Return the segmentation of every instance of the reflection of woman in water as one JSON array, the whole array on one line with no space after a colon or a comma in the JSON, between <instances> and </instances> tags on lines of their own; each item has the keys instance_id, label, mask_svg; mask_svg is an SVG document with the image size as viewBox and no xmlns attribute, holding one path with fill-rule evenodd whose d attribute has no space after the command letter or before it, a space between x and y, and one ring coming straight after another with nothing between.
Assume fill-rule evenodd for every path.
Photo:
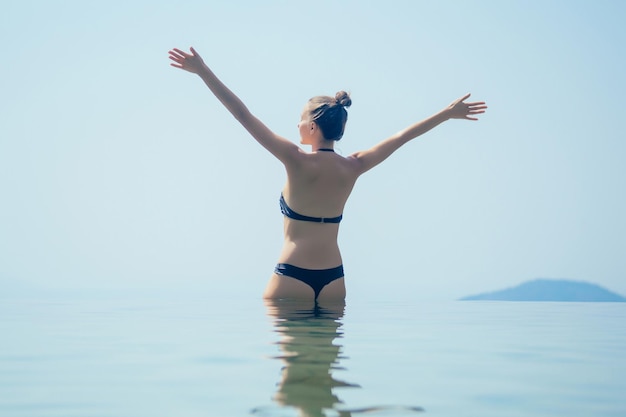
<instances>
[{"instance_id":1,"label":"reflection of woman in water","mask_svg":"<svg viewBox=\"0 0 626 417\"><path fill-rule=\"evenodd\" d=\"M280 206L284 217L284 245L274 272L264 293L264 298L337 299L345 299L345 290L342 260L337 242L338 230L345 204L358 177L383 161L404 144L450 119L476 120L474 116L484 112L487 106L482 102L465 102L469 94L455 101L434 115L410 126L369 149L344 157L334 153L334 143L342 138L347 118L346 108L352 104L347 92L339 92L334 97L320 96L310 99L305 106L298 124L301 144L311 146L311 152L306 152L290 141L274 133L252 114L238 97L223 84L205 64L196 51L192 47L189 54L177 48L168 52L173 66L199 75L213 93L258 142L284 164L287 174L287 181L280 198Z\"/></svg>"},{"instance_id":2,"label":"reflection of woman in water","mask_svg":"<svg viewBox=\"0 0 626 417\"><path fill-rule=\"evenodd\" d=\"M267 300L268 315L274 319L276 331L282 336L279 342L281 354L277 359L281 359L285 365L282 369L282 376L274 400L281 406L297 407L302 417L325 416L324 409L331 409L341 402L332 389L339 387L357 387L359 386L336 380L332 375L333 370L337 369L342 347L332 342L342 337L340 320L344 311L343 301L333 304L326 304L322 307L312 301L308 304L286 300ZM351 412L336 410L340 416L349 416ZM258 414L264 414L261 409Z\"/></svg>"},{"instance_id":3,"label":"reflection of woman in water","mask_svg":"<svg viewBox=\"0 0 626 417\"><path fill-rule=\"evenodd\" d=\"M336 388L360 388L359 385L342 381L332 377L335 370L345 370L345 363L339 364L340 359L343 363L348 358L342 355L342 345L338 343L343 336L341 321L344 315L344 301L328 302L321 305L314 301L290 300L276 300L268 299L266 303L268 314L273 320L276 332L280 335L279 343L281 354L276 359L282 360L284 365L277 391L274 397L276 403L284 407L294 407L302 417L320 417L328 415L324 410L333 410L335 415L346 417L356 414L375 412L402 412L404 416L425 411L419 406L369 404L356 408L344 406L336 393ZM273 410L260 407L253 410L254 415L273 415Z\"/></svg>"}]
</instances>

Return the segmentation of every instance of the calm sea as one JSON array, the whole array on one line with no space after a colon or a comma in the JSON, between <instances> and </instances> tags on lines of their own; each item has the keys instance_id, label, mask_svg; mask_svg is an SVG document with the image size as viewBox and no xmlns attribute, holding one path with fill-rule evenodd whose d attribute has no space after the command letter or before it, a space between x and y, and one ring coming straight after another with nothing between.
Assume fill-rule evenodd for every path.
<instances>
[{"instance_id":1,"label":"calm sea","mask_svg":"<svg viewBox=\"0 0 626 417\"><path fill-rule=\"evenodd\" d=\"M5 417L282 416L567 416L626 416L626 303L393 302L358 300L342 305L319 306L285 303L267 305L255 297L245 300L211 296L204 299L193 297L138 299L82 299L72 298L0 300L0 416Z\"/></svg>"}]
</instances>

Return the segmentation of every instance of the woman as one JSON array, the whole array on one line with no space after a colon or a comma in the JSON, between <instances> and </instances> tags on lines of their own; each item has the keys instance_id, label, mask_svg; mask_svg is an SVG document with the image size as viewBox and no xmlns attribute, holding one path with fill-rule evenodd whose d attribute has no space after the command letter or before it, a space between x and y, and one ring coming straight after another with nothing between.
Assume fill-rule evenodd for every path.
<instances>
[{"instance_id":1,"label":"woman","mask_svg":"<svg viewBox=\"0 0 626 417\"><path fill-rule=\"evenodd\" d=\"M176 48L168 52L173 66L199 75L212 92L231 113L258 142L283 163L287 173L287 181L280 198L280 206L284 217L284 244L277 265L263 296L268 299L291 298L322 300L344 299L346 294L341 254L337 242L338 230L344 207L358 177L383 161L404 144L449 119L478 120L473 116L485 112L486 106L484 102L465 102L469 94L457 100L436 114L401 131L368 150L355 153L346 158L334 153L334 143L341 139L347 119L347 108L352 104L347 92L338 92L335 97L321 96L310 99L303 110L298 127L302 144L311 146L311 152L305 152L297 145L273 132L251 113L239 98L223 84L205 64L199 54L192 47L188 53Z\"/></svg>"}]
</instances>

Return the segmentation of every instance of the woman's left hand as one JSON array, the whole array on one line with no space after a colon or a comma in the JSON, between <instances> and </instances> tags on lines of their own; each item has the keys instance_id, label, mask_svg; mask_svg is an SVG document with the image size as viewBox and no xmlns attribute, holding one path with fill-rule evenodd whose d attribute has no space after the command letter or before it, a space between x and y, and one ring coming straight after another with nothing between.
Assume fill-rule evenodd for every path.
<instances>
[{"instance_id":1,"label":"woman's left hand","mask_svg":"<svg viewBox=\"0 0 626 417\"><path fill-rule=\"evenodd\" d=\"M174 62L170 65L176 68L182 69L192 73L199 74L205 66L205 64L200 56L192 46L189 51L192 53L187 53L177 48L175 48L169 51L169 58Z\"/></svg>"}]
</instances>

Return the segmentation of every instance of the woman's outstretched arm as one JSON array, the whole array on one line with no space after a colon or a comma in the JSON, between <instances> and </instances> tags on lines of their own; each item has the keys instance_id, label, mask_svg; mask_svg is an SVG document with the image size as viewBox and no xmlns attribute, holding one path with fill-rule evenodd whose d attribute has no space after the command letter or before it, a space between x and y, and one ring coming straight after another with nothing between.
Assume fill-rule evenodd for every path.
<instances>
[{"instance_id":1,"label":"woman's outstretched arm","mask_svg":"<svg viewBox=\"0 0 626 417\"><path fill-rule=\"evenodd\" d=\"M464 102L471 96L468 94L456 100L439 112L423 120L408 127L376 145L368 150L355 153L349 157L356 159L361 174L377 165L386 159L402 145L419 136L427 132L447 120L452 119L456 119L477 120L476 115L484 113L487 107L484 102L474 102L468 103Z\"/></svg>"},{"instance_id":2,"label":"woman's outstretched arm","mask_svg":"<svg viewBox=\"0 0 626 417\"><path fill-rule=\"evenodd\" d=\"M249 111L245 105L230 89L226 87L208 67L204 62L199 54L192 48L190 48L191 54L176 48L169 51L169 57L172 61L171 66L199 75L211 91L227 109L244 127L257 141L280 160L286 162L297 157L300 153L300 149L297 145L273 132Z\"/></svg>"}]
</instances>

